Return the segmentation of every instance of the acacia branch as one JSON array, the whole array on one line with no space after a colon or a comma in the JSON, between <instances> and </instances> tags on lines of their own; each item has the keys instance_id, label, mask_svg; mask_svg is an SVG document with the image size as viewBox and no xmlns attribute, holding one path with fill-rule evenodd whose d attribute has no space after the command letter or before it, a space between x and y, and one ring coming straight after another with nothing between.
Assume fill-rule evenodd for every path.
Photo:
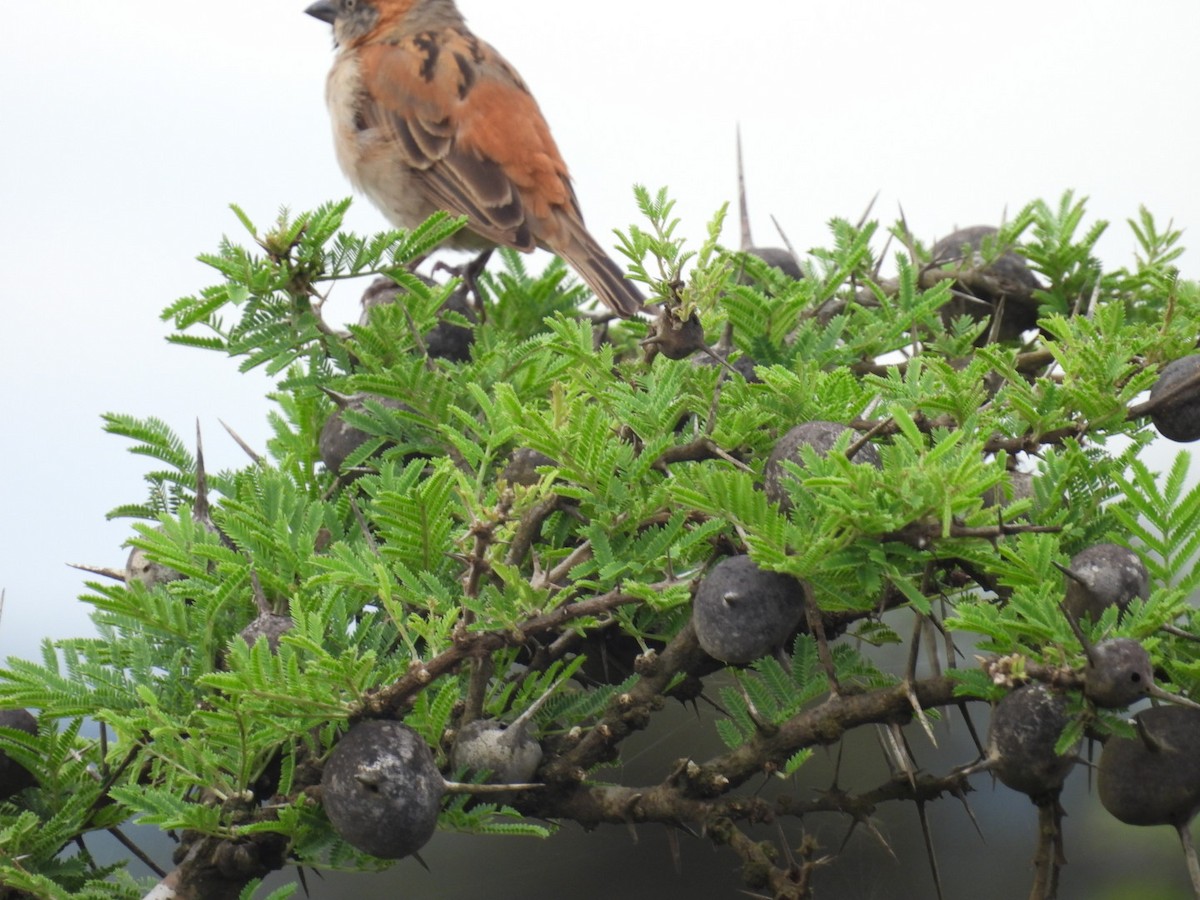
<instances>
[{"instance_id":1,"label":"acacia branch","mask_svg":"<svg viewBox=\"0 0 1200 900\"><path fill-rule=\"evenodd\" d=\"M683 760L673 775L660 784L649 786L631 786L600 784L579 784L545 791L524 793L513 803L520 811L530 816L575 821L588 828L603 824L660 824L679 827L689 823L707 824L720 817L749 824L770 823L780 818L800 818L813 813L841 813L860 820L873 815L881 804L889 802L930 802L947 796L961 797L972 790L968 774L959 769L942 776L918 773L911 779L903 776L893 777L858 795L833 788L803 797L786 794L770 799L743 796L699 797L692 792L690 783L679 775L688 767Z\"/></svg>"},{"instance_id":2,"label":"acacia branch","mask_svg":"<svg viewBox=\"0 0 1200 900\"><path fill-rule=\"evenodd\" d=\"M799 749L835 743L847 732L861 725L885 722L908 723L914 713L909 691L923 710L943 706L961 699L955 695L955 686L960 682L947 676L935 676L906 685L901 683L859 694L846 693L831 697L821 704L803 711L780 725L772 734L760 734L747 743L701 765L694 782L698 791L726 790L762 773L776 771Z\"/></svg>"},{"instance_id":3,"label":"acacia branch","mask_svg":"<svg viewBox=\"0 0 1200 900\"><path fill-rule=\"evenodd\" d=\"M415 696L437 678L455 670L467 660L505 648L522 645L530 638L556 632L570 622L583 618L600 616L622 605L639 602L641 598L615 590L602 595L565 604L549 612L526 620L510 630L459 634L449 648L428 661L414 660L405 676L393 684L368 694L363 700L357 718L396 718L405 711ZM657 590L664 590L675 582L667 582L653 586Z\"/></svg>"},{"instance_id":4,"label":"acacia branch","mask_svg":"<svg viewBox=\"0 0 1200 900\"><path fill-rule=\"evenodd\" d=\"M575 746L543 766L541 773L547 782L580 782L592 767L615 757L616 746L632 732L646 727L652 713L662 706L663 693L678 675L691 675L710 662L710 657L701 649L690 620L661 652L644 655L639 666L639 680L629 691L614 698L604 716Z\"/></svg>"}]
</instances>

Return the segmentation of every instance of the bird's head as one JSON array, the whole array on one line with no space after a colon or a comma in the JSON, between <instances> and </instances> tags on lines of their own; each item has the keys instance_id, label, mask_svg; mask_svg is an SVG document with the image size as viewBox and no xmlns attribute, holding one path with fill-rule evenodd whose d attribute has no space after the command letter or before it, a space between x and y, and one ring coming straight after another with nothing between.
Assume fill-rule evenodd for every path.
<instances>
[{"instance_id":1,"label":"bird's head","mask_svg":"<svg viewBox=\"0 0 1200 900\"><path fill-rule=\"evenodd\" d=\"M317 0L305 9L306 13L332 26L335 43L339 46L350 45L370 34L379 22L380 15L377 3L367 0Z\"/></svg>"},{"instance_id":2,"label":"bird's head","mask_svg":"<svg viewBox=\"0 0 1200 900\"><path fill-rule=\"evenodd\" d=\"M339 46L350 46L367 39L405 34L428 29L463 25L463 20L453 0L317 0L306 8L305 12L333 26L335 43Z\"/></svg>"}]
</instances>

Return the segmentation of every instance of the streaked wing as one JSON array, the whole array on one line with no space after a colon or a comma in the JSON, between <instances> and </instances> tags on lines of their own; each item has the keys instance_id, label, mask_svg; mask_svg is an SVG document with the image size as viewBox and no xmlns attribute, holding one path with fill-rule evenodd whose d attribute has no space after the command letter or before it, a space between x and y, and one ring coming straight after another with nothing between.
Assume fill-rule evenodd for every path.
<instances>
[{"instance_id":1,"label":"streaked wing","mask_svg":"<svg viewBox=\"0 0 1200 900\"><path fill-rule=\"evenodd\" d=\"M416 182L433 204L457 215L467 215L471 229L492 241L526 250L555 236L541 233L546 227L556 231L558 216L580 217L565 166L538 106L515 71L490 46L461 30L446 29L409 36L396 43L367 45L362 51L362 77L366 95L374 100L361 109L365 127L381 129L392 136L403 163L418 171Z\"/></svg>"}]
</instances>

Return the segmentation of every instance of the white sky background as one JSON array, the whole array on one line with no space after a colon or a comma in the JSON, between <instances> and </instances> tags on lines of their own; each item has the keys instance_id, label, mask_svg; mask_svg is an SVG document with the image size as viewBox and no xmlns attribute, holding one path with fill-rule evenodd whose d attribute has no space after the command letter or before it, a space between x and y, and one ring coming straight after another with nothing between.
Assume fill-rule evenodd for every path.
<instances>
[{"instance_id":1,"label":"white sky background","mask_svg":"<svg viewBox=\"0 0 1200 900\"><path fill-rule=\"evenodd\" d=\"M1113 267L1131 262L1132 240L1124 223L1143 202L1165 223L1200 228L1200 53L1200 4L1022 0L997 4L863 0L743 0L725 7L712 0L608 0L600 5L548 0L459 0L471 26L515 64L536 94L572 169L588 223L602 240L637 217L630 184L669 185L693 245L718 205L735 197L734 128L741 122L754 235L762 244L778 244L769 216L776 215L800 249L822 244L830 217L857 218L877 190L875 213L890 224L901 203L914 232L929 241L959 226L994 222L1038 196L1054 202L1067 187L1090 197L1090 217L1113 222L1100 253ZM201 5L142 0L8 3L0 56L0 260L3 264L1 384L0 584L8 593L0 629L0 657L35 655L37 639L85 633L87 608L75 601L85 577L65 562L123 566L130 521L104 522L106 510L145 497L141 476L154 462L127 454L124 440L102 434L99 415L107 410L163 418L188 439L199 417L211 469L241 466L246 460L217 424L221 417L259 449L265 444L266 380L237 374L235 361L166 344L162 307L217 280L195 257L240 228L226 205L235 201L264 226L284 204L298 211L350 193L333 157L322 91L331 55L328 27L302 14L305 0L207 0ZM348 218L355 231L382 230L382 216L361 200ZM355 315L358 286L347 286L344 315ZM1194 250L1182 262L1186 277L1200 277ZM737 244L736 222L729 220L726 242Z\"/></svg>"}]
</instances>

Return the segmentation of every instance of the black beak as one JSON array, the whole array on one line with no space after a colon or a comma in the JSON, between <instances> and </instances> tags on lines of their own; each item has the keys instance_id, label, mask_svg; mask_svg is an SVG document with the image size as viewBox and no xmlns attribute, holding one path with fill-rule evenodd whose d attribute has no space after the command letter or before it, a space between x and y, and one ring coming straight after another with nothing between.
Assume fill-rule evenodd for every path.
<instances>
[{"instance_id":1,"label":"black beak","mask_svg":"<svg viewBox=\"0 0 1200 900\"><path fill-rule=\"evenodd\" d=\"M305 12L314 17L331 25L334 23L337 13L336 4L331 0L317 0L306 8Z\"/></svg>"}]
</instances>

